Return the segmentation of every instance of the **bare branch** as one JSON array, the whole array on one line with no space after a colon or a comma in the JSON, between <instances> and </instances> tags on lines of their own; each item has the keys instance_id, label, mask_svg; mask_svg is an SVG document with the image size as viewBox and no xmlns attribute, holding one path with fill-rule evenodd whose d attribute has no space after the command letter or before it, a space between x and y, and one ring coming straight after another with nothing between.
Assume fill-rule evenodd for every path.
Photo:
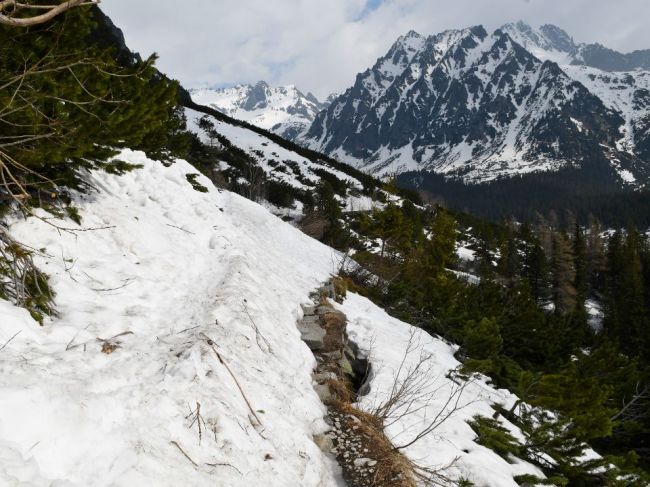
<instances>
[{"instance_id":1,"label":"bare branch","mask_svg":"<svg viewBox=\"0 0 650 487\"><path fill-rule=\"evenodd\" d=\"M0 2L0 25L4 25L16 27L27 27L46 23L61 14L76 7L99 4L101 0L69 0L57 5L33 5L25 3L21 3L14 0L5 0ZM17 15L26 10L40 10L45 12L37 15L21 17Z\"/></svg>"}]
</instances>

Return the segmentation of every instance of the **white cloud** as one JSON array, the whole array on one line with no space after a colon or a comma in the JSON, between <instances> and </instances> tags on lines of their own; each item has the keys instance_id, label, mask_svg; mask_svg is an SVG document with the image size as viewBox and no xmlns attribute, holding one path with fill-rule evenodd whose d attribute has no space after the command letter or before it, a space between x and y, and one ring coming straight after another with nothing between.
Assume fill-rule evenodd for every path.
<instances>
[{"instance_id":1,"label":"white cloud","mask_svg":"<svg viewBox=\"0 0 650 487\"><path fill-rule=\"evenodd\" d=\"M650 47L650 36L642 23L650 16L650 2L644 0L464 0L189 0L181 4L171 0L104 0L102 8L124 32L129 46L145 55L155 51L160 54L159 67L189 87L207 85L230 85L241 82L254 82L263 79L275 84L295 84L304 91L312 91L319 96L344 89L353 83L355 75L373 64L375 59L384 54L397 37L411 29L430 34L453 28L482 24L489 30L509 21L522 19L534 25L553 23L564 28L579 41L600 42L609 47L625 51ZM368 3L375 9L360 18Z\"/></svg>"}]
</instances>

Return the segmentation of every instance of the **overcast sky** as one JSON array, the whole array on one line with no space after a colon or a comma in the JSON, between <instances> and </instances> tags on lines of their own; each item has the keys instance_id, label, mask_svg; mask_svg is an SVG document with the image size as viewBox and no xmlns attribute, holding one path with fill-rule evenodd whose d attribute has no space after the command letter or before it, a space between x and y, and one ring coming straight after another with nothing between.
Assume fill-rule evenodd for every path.
<instances>
[{"instance_id":1,"label":"overcast sky","mask_svg":"<svg viewBox=\"0 0 650 487\"><path fill-rule=\"evenodd\" d=\"M364 70L388 50L397 37L413 29L423 34L433 34L444 30L482 24L490 31L505 23L521 19L535 26L550 22L564 28L576 41L597 42L621 51L650 48L650 0L186 0L182 2L167 0L102 0L102 8L124 32L128 45L145 56L155 51L160 55L159 68L188 87L224 86L265 80L272 84L296 84L303 92L311 91L320 98L351 85L357 73Z\"/></svg>"}]
</instances>

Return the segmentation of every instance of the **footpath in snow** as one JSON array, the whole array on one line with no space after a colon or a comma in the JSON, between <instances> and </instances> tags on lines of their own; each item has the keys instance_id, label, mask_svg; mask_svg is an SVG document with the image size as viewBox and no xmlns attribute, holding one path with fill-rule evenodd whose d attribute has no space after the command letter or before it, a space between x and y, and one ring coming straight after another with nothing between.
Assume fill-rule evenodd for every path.
<instances>
[{"instance_id":1,"label":"footpath in snow","mask_svg":"<svg viewBox=\"0 0 650 487\"><path fill-rule=\"evenodd\" d=\"M138 152L124 151L119 158L144 167L121 176L97 172L88 176L97 192L75 198L86 232L67 232L34 218L12 222L9 231L19 242L38 250L35 263L51 277L59 315L40 326L24 311L0 299L0 345L9 342L0 352L0 486L40 487L225 486L269 486L332 487L342 485L337 464L317 447L313 437L327 433L326 410L313 388L312 372L317 364L296 326L308 297L338 266L340 255L275 217L259 205L229 192L216 190L202 175L195 180L207 188L206 194L193 189L186 176L198 172L183 160L167 168ZM454 348L391 317L364 298L351 294L338 308L347 316L349 337L367 354L374 370L360 407L373 406L390 392L396 372L408 370L422 355L429 358L432 394L422 396L421 408L391 424L386 432L396 445L407 442L439 409L453 383L446 375L459 364L453 359ZM464 476L482 486L516 486L512 475L538 471L522 462L509 463L477 444L466 420L477 414L492 416L492 402L510 403L516 398L479 380L463 389L467 404L433 433L405 450L409 458L428 466L441 466L455 460L451 476ZM73 222L51 220L59 226L77 228ZM410 340L417 345L403 360Z\"/></svg>"},{"instance_id":2,"label":"footpath in snow","mask_svg":"<svg viewBox=\"0 0 650 487\"><path fill-rule=\"evenodd\" d=\"M311 374L315 361L295 325L309 292L328 277L339 259L334 251L302 234L258 205L230 192L216 190L203 176L196 180L210 189L206 194L193 190L185 177L198 171L182 160L167 168L137 152L125 151L120 158L145 167L122 176L94 172L90 181L99 191L76 200L85 227L103 229L76 233L63 232L34 218L13 223L9 230L19 242L44 251L36 258L39 267L50 275L60 316L39 327L25 311L0 300L0 345L20 331L0 354L0 486L116 486L335 486L336 465L320 451L311 438L325 429L324 409L312 387ZM208 337L247 395L245 400L225 366L214 355ZM66 227L77 227L73 222L55 222Z\"/></svg>"}]
</instances>

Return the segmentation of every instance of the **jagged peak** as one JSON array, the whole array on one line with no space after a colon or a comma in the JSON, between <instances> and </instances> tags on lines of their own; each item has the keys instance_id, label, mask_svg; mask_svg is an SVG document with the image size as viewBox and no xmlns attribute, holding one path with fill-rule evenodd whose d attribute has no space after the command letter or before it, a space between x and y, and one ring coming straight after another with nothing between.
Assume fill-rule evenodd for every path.
<instances>
[{"instance_id":1,"label":"jagged peak","mask_svg":"<svg viewBox=\"0 0 650 487\"><path fill-rule=\"evenodd\" d=\"M567 53L573 52L576 48L574 41L565 30L553 24L545 24L538 28L533 27L524 21L520 20L516 22L506 23L498 30L509 34L512 39L527 48L534 47L549 51L557 51Z\"/></svg>"},{"instance_id":2,"label":"jagged peak","mask_svg":"<svg viewBox=\"0 0 650 487\"><path fill-rule=\"evenodd\" d=\"M410 30L409 32L399 37L388 52L388 56L390 56L396 52L403 49L408 50L417 50L421 48L427 38L414 30Z\"/></svg>"},{"instance_id":3,"label":"jagged peak","mask_svg":"<svg viewBox=\"0 0 650 487\"><path fill-rule=\"evenodd\" d=\"M545 24L540 27L540 31L551 41L558 50L566 52L572 52L577 47L572 37L563 29L553 24Z\"/></svg>"},{"instance_id":4,"label":"jagged peak","mask_svg":"<svg viewBox=\"0 0 650 487\"><path fill-rule=\"evenodd\" d=\"M418 38L424 38L424 36L423 36L416 31L412 29L409 32L404 35L400 37L401 39Z\"/></svg>"}]
</instances>

